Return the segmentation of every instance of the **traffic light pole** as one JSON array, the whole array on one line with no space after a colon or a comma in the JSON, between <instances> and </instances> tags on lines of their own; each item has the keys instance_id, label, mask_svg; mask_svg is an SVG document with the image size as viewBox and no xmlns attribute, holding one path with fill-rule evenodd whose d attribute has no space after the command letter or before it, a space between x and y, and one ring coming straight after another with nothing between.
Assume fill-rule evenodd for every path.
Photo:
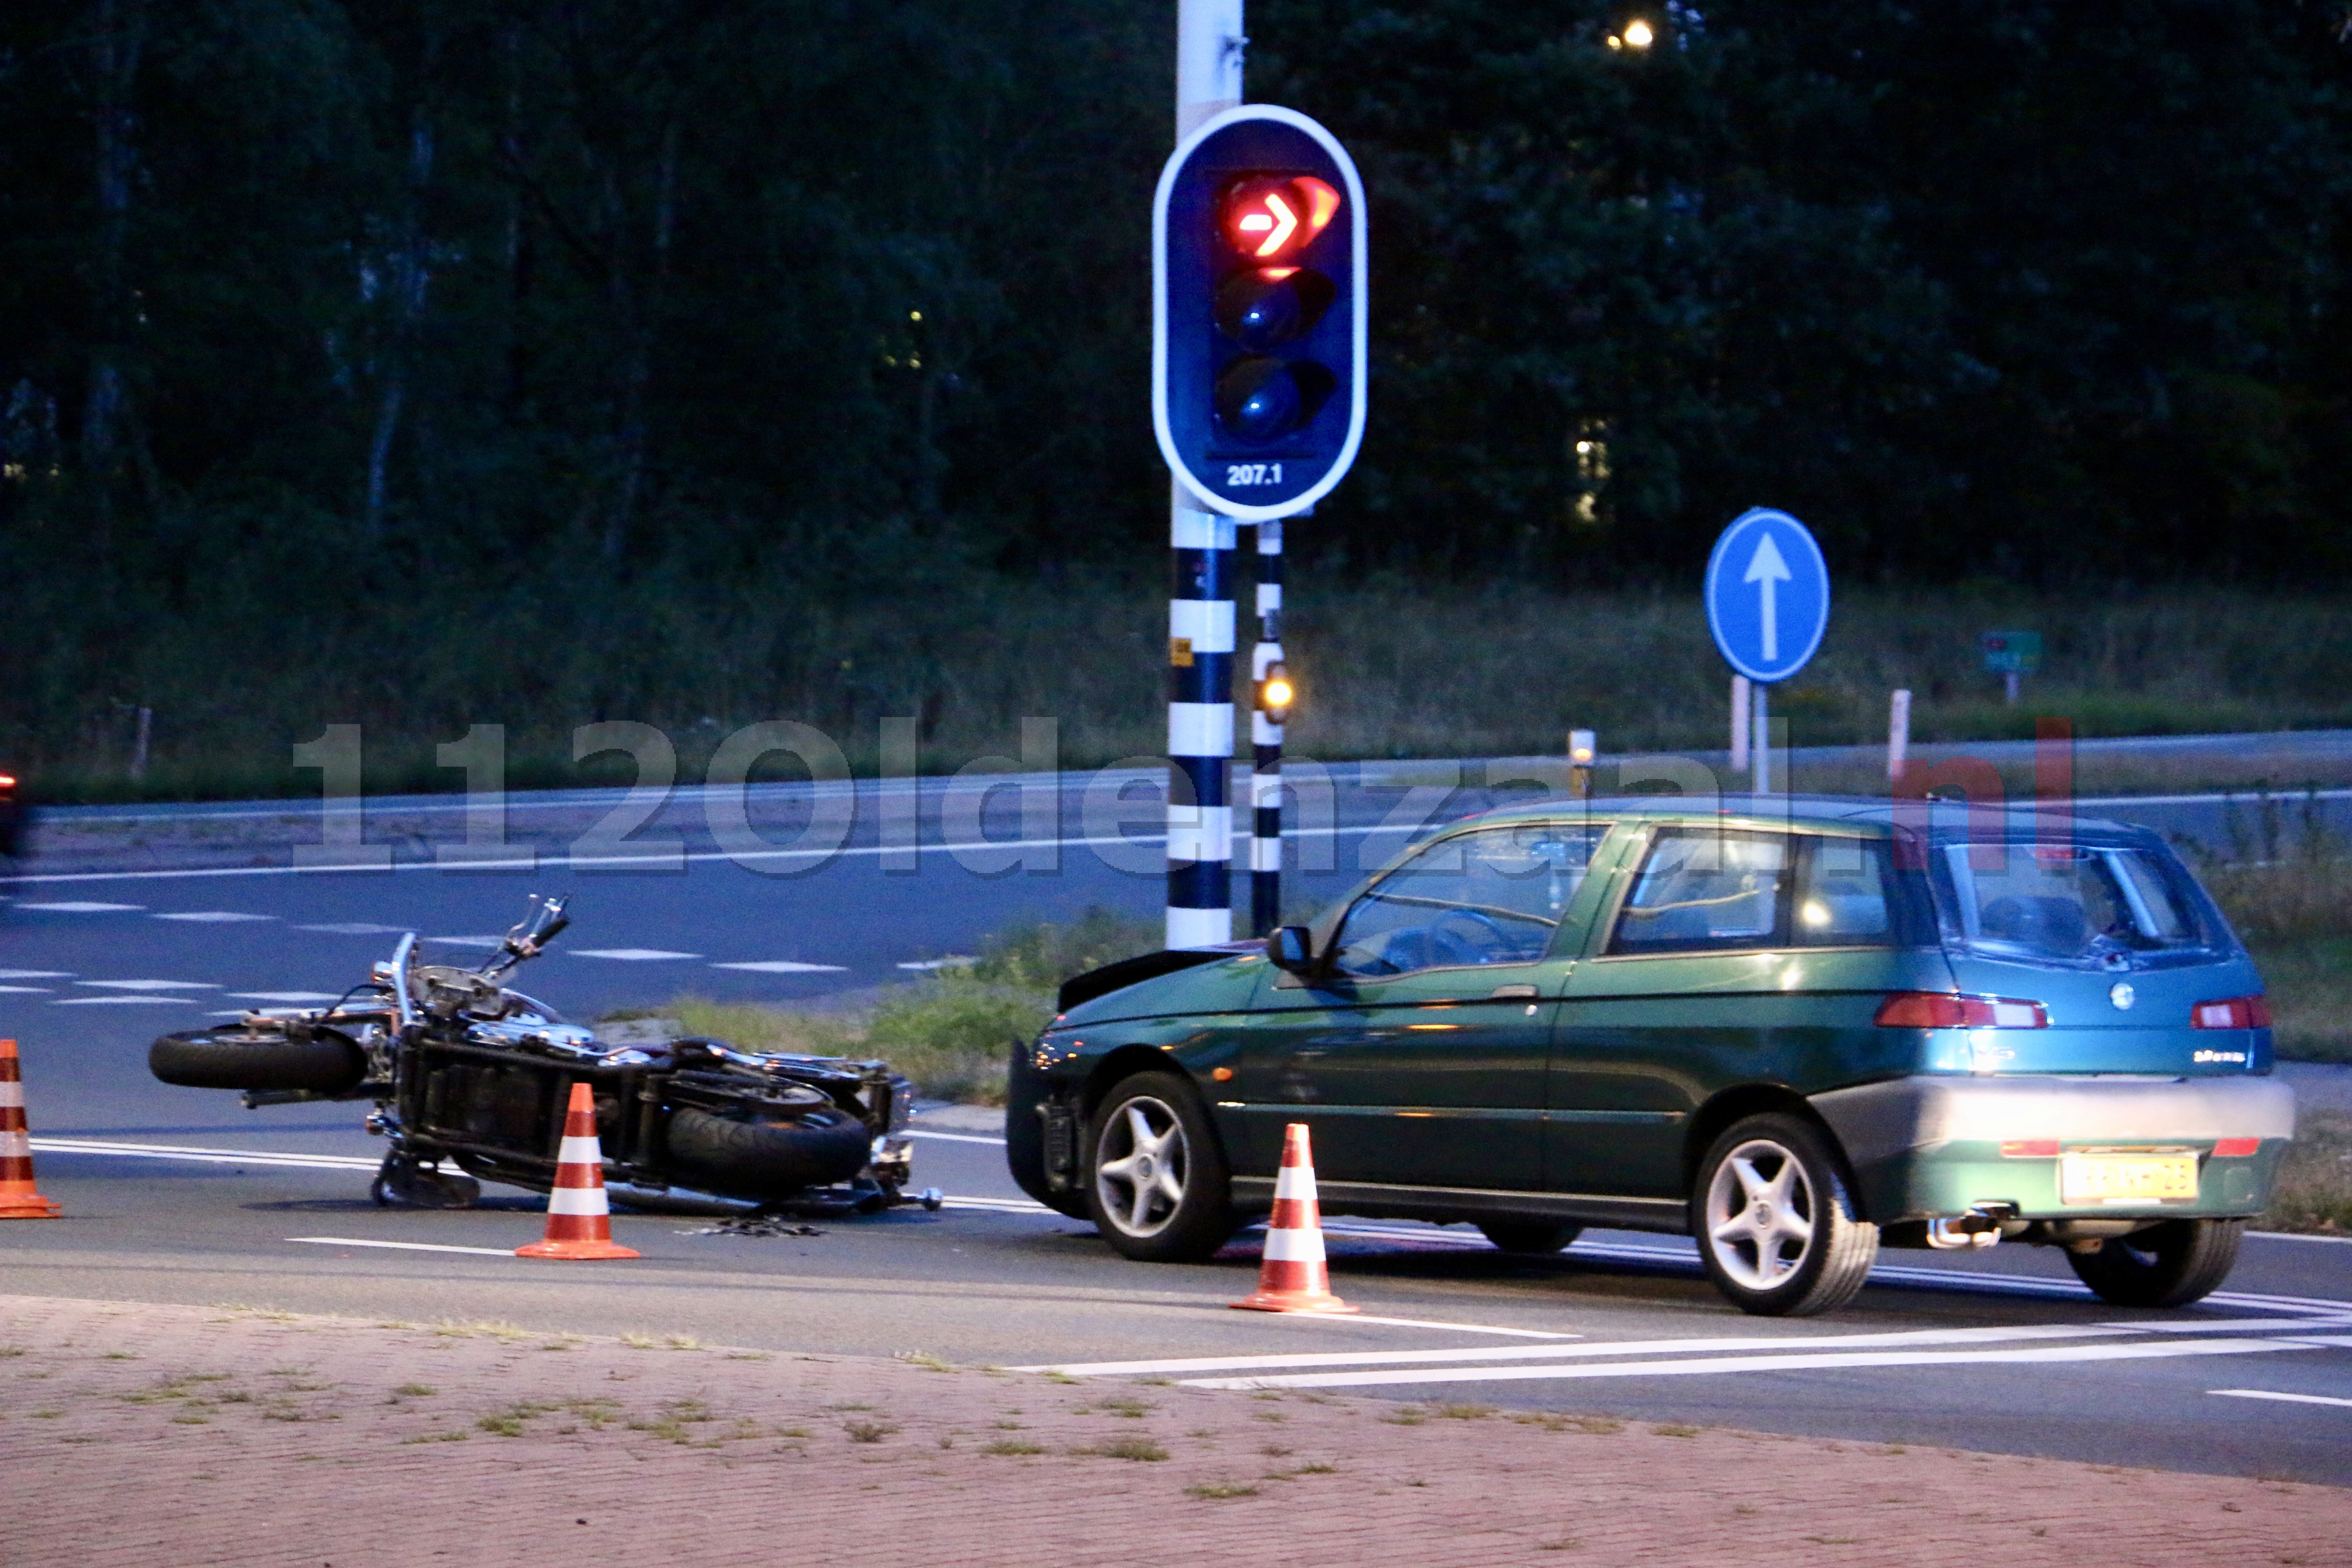
<instances>
[{"instance_id":1,"label":"traffic light pole","mask_svg":"<svg viewBox=\"0 0 2352 1568\"><path fill-rule=\"evenodd\" d=\"M1282 849L1280 792L1285 708L1271 710L1265 693L1269 670L1284 662L1280 627L1283 591L1283 521L1275 519L1256 524L1255 605L1259 626L1252 660L1253 718L1252 830L1250 844L1252 935L1265 936L1280 923Z\"/></svg>"},{"instance_id":2,"label":"traffic light pole","mask_svg":"<svg viewBox=\"0 0 2352 1568\"><path fill-rule=\"evenodd\" d=\"M1207 948L1232 940L1230 792L1234 734L1231 681L1234 636L1232 566L1236 528L1232 519L1200 510L1180 485L1171 484L1172 584L1171 603L1169 740L1171 763L1165 943L1171 949ZM1181 143L1196 128L1242 100L1243 0L1178 0L1176 142Z\"/></svg>"}]
</instances>

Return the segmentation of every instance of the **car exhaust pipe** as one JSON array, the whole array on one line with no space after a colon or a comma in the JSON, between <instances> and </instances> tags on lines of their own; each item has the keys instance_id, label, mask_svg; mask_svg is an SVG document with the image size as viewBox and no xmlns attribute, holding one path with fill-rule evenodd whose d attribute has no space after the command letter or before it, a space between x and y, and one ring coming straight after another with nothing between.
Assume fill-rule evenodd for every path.
<instances>
[{"instance_id":1,"label":"car exhaust pipe","mask_svg":"<svg viewBox=\"0 0 2352 1568\"><path fill-rule=\"evenodd\" d=\"M2001 1238L2000 1219L1979 1206L1958 1218L1937 1218L1927 1221L1926 1238L1929 1247L1941 1250L1983 1250L1997 1245Z\"/></svg>"}]
</instances>

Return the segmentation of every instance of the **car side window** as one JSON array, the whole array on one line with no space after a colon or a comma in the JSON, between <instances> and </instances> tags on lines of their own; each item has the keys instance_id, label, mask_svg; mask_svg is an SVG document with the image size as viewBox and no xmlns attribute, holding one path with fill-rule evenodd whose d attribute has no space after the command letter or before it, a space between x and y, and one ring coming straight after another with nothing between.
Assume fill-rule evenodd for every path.
<instances>
[{"instance_id":1,"label":"car side window","mask_svg":"<svg viewBox=\"0 0 2352 1568\"><path fill-rule=\"evenodd\" d=\"M1786 835L1709 827L1665 827L1654 836L1619 915L1608 950L1612 954L1748 950L1781 946L1786 932L1790 842Z\"/></svg>"},{"instance_id":2,"label":"car side window","mask_svg":"<svg viewBox=\"0 0 2352 1568\"><path fill-rule=\"evenodd\" d=\"M1836 836L1804 836L1800 841L1799 876L1791 932L1794 946L1882 946L1891 944L1895 923L1891 858L1885 842Z\"/></svg>"},{"instance_id":3,"label":"car side window","mask_svg":"<svg viewBox=\"0 0 2352 1568\"><path fill-rule=\"evenodd\" d=\"M1386 977L1430 968L1527 963L1542 959L1587 873L1593 852L1607 833L1607 825L1580 823L1574 826L1521 825L1481 830L1436 841L1384 877L1351 905L1335 938L1333 965L1339 973L1364 978Z\"/></svg>"}]
</instances>

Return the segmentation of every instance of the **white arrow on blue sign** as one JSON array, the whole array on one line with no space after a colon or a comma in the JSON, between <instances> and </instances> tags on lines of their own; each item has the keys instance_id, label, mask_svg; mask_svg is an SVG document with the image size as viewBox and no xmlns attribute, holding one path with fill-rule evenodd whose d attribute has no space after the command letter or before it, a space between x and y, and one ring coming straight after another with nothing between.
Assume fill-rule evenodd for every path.
<instances>
[{"instance_id":1,"label":"white arrow on blue sign","mask_svg":"<svg viewBox=\"0 0 2352 1568\"><path fill-rule=\"evenodd\" d=\"M1735 669L1755 682L1776 683L1794 675L1811 658L1825 631L1830 608L1830 586L1825 563L1811 532L1792 516L1769 509L1753 509L1734 521L1717 541L1706 569L1704 594L1710 627L1719 650Z\"/></svg>"}]
</instances>

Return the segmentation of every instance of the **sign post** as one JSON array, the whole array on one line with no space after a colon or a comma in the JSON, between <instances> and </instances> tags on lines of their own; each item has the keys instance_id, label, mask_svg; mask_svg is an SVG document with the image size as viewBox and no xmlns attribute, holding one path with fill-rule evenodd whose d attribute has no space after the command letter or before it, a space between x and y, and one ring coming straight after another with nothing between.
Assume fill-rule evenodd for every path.
<instances>
[{"instance_id":1,"label":"sign post","mask_svg":"<svg viewBox=\"0 0 2352 1568\"><path fill-rule=\"evenodd\" d=\"M1980 643L1986 670L2003 675L2006 704L2014 707L2020 700L2021 676L2037 672L2042 662L2042 644L2041 633L2029 631L1990 631L1981 635Z\"/></svg>"},{"instance_id":2,"label":"sign post","mask_svg":"<svg viewBox=\"0 0 2352 1568\"><path fill-rule=\"evenodd\" d=\"M1754 791L1760 795L1771 790L1769 687L1794 675L1812 658L1825 631L1830 609L1830 579L1819 546L1804 525L1785 512L1759 507L1743 514L1724 530L1710 557L1703 586L1710 629L1722 657L1752 685L1754 711L1748 746L1754 767Z\"/></svg>"}]
</instances>

